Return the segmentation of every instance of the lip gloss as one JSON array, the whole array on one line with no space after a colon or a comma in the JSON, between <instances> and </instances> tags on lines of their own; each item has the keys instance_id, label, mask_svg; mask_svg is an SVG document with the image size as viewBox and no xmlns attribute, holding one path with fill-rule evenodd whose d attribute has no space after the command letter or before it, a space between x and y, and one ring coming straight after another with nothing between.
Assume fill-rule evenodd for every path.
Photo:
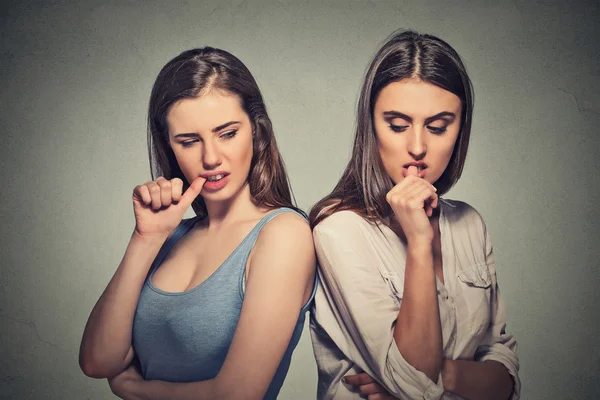
<instances>
[{"instance_id":1,"label":"lip gloss","mask_svg":"<svg viewBox=\"0 0 600 400\"><path fill-rule=\"evenodd\" d=\"M206 181L203 187L204 190L207 190L212 192L217 191L221 189L227 184L228 180L228 175L225 176L217 181Z\"/></svg>"}]
</instances>

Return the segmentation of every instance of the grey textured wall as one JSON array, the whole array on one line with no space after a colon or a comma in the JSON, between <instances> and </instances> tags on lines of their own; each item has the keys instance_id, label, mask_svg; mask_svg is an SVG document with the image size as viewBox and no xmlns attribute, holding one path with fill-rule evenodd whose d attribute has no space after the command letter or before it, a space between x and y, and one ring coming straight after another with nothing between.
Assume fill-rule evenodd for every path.
<instances>
[{"instance_id":1,"label":"grey textured wall","mask_svg":"<svg viewBox=\"0 0 600 400\"><path fill-rule=\"evenodd\" d=\"M599 189L600 111L599 2L545 1L460 2L436 1L310 1L86 1L2 2L0 16L0 169L5 175L1 182L0 237L0 398L14 399L111 399L107 383L84 377L77 365L78 346L87 316L117 266L133 226L130 196L133 186L149 178L145 139L145 111L151 85L161 66L182 50L207 45L222 47L239 56L253 72L263 92L300 207L306 209L331 190L349 157L358 89L365 67L377 46L391 32L401 26L435 34L449 41L465 59L475 85L476 105L472 145L463 178L447 197L468 201L484 215L494 242L500 283L509 311L508 329L518 337L524 399L579 399L600 397L599 293L600 269ZM314 399L317 378L309 337L305 333L294 357L292 367L280 399Z\"/></svg>"}]
</instances>

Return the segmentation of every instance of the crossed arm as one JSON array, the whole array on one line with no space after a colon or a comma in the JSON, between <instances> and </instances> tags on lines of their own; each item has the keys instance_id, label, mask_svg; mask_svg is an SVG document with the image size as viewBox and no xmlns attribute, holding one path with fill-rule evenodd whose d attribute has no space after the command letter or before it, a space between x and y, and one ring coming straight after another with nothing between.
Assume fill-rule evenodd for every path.
<instances>
[{"instance_id":1,"label":"crossed arm","mask_svg":"<svg viewBox=\"0 0 600 400\"><path fill-rule=\"evenodd\" d=\"M137 243L131 243L121 264L109 286L98 302L90 317L82 345L82 368L88 375L100 378L110 378L111 388L120 397L128 399L262 399L265 394L288 345L303 304L310 294L314 280L315 258L311 232L307 223L300 217L291 213L284 213L275 217L262 229L251 256L244 300L238 325L222 368L215 378L205 381L185 383L173 383L161 381L144 381L133 368L128 366L134 356L131 347L131 326L140 290L146 273L134 273L143 261L138 258L145 254L145 262L151 263L156 253ZM100 354L112 347L114 351L100 359Z\"/></svg>"},{"instance_id":2,"label":"crossed arm","mask_svg":"<svg viewBox=\"0 0 600 400\"><path fill-rule=\"evenodd\" d=\"M441 349L441 334L437 335L440 323L433 268L426 254L408 254L403 295L399 312L385 293L390 290L373 265L381 255L376 252L370 240L357 230L355 222L334 231L325 228L315 229L315 243L319 258L322 286L329 303L335 308L332 313L348 341L346 356L395 397L438 399L447 391L468 399L507 399L513 392L513 399L518 399L520 385L517 374L518 362L514 352L516 346L513 337L504 333L505 317L504 307L494 278L491 302L492 323L473 361L443 359ZM493 263L489 245L488 262ZM422 270L426 268L430 266L431 273ZM418 332L424 333L420 338Z\"/></svg>"}]
</instances>

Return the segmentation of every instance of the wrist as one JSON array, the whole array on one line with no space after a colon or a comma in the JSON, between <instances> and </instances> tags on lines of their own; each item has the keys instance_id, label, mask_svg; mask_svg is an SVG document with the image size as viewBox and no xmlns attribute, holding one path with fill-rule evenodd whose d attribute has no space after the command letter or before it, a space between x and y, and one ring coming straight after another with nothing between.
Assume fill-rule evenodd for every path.
<instances>
[{"instance_id":1,"label":"wrist","mask_svg":"<svg viewBox=\"0 0 600 400\"><path fill-rule=\"evenodd\" d=\"M444 359L442 365L442 384L445 392L455 392L456 385L458 376L457 373L456 362L453 360Z\"/></svg>"},{"instance_id":2,"label":"wrist","mask_svg":"<svg viewBox=\"0 0 600 400\"><path fill-rule=\"evenodd\" d=\"M417 236L413 237L407 237L407 250L412 253L421 254L426 253L431 255L432 250L433 240L425 236Z\"/></svg>"},{"instance_id":3,"label":"wrist","mask_svg":"<svg viewBox=\"0 0 600 400\"><path fill-rule=\"evenodd\" d=\"M149 245L161 245L165 242L169 235L168 233L158 234L143 234L139 232L135 229L132 234L131 241L142 244Z\"/></svg>"}]
</instances>

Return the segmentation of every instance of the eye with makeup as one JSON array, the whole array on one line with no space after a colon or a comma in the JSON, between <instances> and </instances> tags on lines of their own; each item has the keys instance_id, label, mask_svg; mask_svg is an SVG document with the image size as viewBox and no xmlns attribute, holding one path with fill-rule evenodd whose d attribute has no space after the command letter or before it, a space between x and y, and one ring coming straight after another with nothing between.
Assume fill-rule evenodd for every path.
<instances>
[{"instance_id":1,"label":"eye with makeup","mask_svg":"<svg viewBox=\"0 0 600 400\"><path fill-rule=\"evenodd\" d=\"M436 127L434 126L429 125L428 124L427 129L433 134L439 135L445 133L447 129L447 126Z\"/></svg>"},{"instance_id":2,"label":"eye with makeup","mask_svg":"<svg viewBox=\"0 0 600 400\"><path fill-rule=\"evenodd\" d=\"M187 148L191 147L196 143L200 141L197 139L191 139L189 140L188 140L180 142L180 144L183 146L181 147Z\"/></svg>"},{"instance_id":3,"label":"eye with makeup","mask_svg":"<svg viewBox=\"0 0 600 400\"><path fill-rule=\"evenodd\" d=\"M219 137L223 139L231 139L236 136L237 132L237 130L230 130L232 131L228 131L220 135Z\"/></svg>"},{"instance_id":4,"label":"eye with makeup","mask_svg":"<svg viewBox=\"0 0 600 400\"><path fill-rule=\"evenodd\" d=\"M398 133L403 132L409 127L406 125L396 125L390 122L389 125L389 127L392 131Z\"/></svg>"}]
</instances>

